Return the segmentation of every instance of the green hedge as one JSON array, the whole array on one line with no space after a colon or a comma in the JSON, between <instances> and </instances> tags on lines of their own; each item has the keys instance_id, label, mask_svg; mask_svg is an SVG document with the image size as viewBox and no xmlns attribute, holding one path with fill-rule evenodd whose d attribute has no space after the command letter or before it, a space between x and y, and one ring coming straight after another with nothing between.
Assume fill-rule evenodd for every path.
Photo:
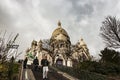
<instances>
[{"instance_id":1,"label":"green hedge","mask_svg":"<svg viewBox=\"0 0 120 80\"><path fill-rule=\"evenodd\" d=\"M58 69L71 75L72 76L73 76L81 80L106 80L106 77L102 75L91 72L83 70L82 70L75 68L67 67L61 66L56 68L58 68Z\"/></svg>"},{"instance_id":2,"label":"green hedge","mask_svg":"<svg viewBox=\"0 0 120 80\"><path fill-rule=\"evenodd\" d=\"M0 70L0 80L10 80L10 78L13 78L11 80L13 80L14 77L17 77L18 79L18 75L20 71L21 64L17 63L12 63L12 64L8 62L7 62L3 64L0 64L2 66Z\"/></svg>"},{"instance_id":3,"label":"green hedge","mask_svg":"<svg viewBox=\"0 0 120 80\"><path fill-rule=\"evenodd\" d=\"M75 66L71 68L72 67L58 66L57 67L58 69L71 75L78 78L78 79L83 80L106 80L107 76L111 75L114 76L120 75L120 66L112 63L104 63L104 64L99 62L93 61L83 61L85 62L81 62L76 65Z\"/></svg>"},{"instance_id":4,"label":"green hedge","mask_svg":"<svg viewBox=\"0 0 120 80\"><path fill-rule=\"evenodd\" d=\"M105 64L93 61L84 61L86 62L82 62L77 65L77 68L83 70L87 70L88 71L97 73L105 75L116 75L120 74L120 66L117 65L112 63L103 63Z\"/></svg>"}]
</instances>

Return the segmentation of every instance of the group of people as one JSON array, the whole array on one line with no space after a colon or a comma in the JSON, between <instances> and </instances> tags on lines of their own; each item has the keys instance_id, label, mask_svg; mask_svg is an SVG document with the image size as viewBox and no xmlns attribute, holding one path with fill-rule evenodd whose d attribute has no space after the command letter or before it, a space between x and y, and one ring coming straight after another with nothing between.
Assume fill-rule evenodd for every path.
<instances>
[{"instance_id":1,"label":"group of people","mask_svg":"<svg viewBox=\"0 0 120 80\"><path fill-rule=\"evenodd\" d=\"M47 79L48 77L47 75L48 73L49 68L48 70L49 61L47 60L47 56L44 56L42 60L41 61L42 70L43 74L43 80ZM33 60L33 62L34 70L37 71L39 66L39 61L37 57ZM27 62L28 61L27 56L24 61L23 67L26 68Z\"/></svg>"}]
</instances>

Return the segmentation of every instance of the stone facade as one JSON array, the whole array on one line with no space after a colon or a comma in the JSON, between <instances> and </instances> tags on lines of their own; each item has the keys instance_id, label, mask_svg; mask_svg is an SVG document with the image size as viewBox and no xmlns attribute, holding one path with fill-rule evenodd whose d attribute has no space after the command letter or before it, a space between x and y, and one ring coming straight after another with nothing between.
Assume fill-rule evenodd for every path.
<instances>
[{"instance_id":1,"label":"stone facade","mask_svg":"<svg viewBox=\"0 0 120 80\"><path fill-rule=\"evenodd\" d=\"M26 53L27 55L25 56L29 57L29 61L31 57L31 62L34 57L38 57L39 61L39 64L43 56L47 55L47 57L51 65L54 64L58 65L62 65L72 67L74 63L74 61L79 62L79 61L90 60L90 56L89 51L86 44L85 43L83 39L79 39L81 40L74 45L71 44L70 38L66 31L63 29L60 22L58 22L58 28L54 30L50 39L49 40L48 44L46 44L50 47L49 48L45 48L43 47L43 43L41 39L39 42L38 42L34 40L33 40L31 44L31 48L29 49L27 49Z\"/></svg>"}]
</instances>

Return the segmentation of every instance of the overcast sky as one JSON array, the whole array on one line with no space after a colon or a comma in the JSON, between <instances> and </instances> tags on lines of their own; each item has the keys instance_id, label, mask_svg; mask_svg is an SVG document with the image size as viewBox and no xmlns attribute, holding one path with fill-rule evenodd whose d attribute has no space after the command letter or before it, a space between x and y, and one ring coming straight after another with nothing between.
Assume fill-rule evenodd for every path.
<instances>
[{"instance_id":1,"label":"overcast sky","mask_svg":"<svg viewBox=\"0 0 120 80\"><path fill-rule=\"evenodd\" d=\"M89 49L91 55L95 56L97 58L100 51L101 50L104 48L104 44L102 39L99 34L100 32L100 28L102 25L102 21L104 21L106 16L111 15L111 16L115 16L118 18L120 18L120 1L118 0L52 0L54 1L48 0L0 0L0 31L1 29L3 33L4 30L7 30L7 34L6 36L10 34L12 31L14 34L18 33L20 34L17 40L20 45L19 50L22 51L23 51L29 47L30 47L31 41L34 39L39 41L41 39L48 39L51 37L52 33L57 27L57 22L60 20L62 24L62 27L66 30L70 37L72 43L74 44L82 37L86 43Z\"/></svg>"}]
</instances>

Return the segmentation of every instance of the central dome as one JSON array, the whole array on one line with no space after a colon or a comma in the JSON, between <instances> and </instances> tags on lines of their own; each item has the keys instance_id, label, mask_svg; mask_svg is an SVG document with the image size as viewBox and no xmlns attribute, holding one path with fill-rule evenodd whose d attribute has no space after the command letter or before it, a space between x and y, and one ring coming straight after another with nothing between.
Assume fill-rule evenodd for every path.
<instances>
[{"instance_id":1,"label":"central dome","mask_svg":"<svg viewBox=\"0 0 120 80\"><path fill-rule=\"evenodd\" d=\"M52 38L53 37L57 35L62 34L66 36L68 36L67 32L62 28L58 28L54 30L52 34Z\"/></svg>"},{"instance_id":2,"label":"central dome","mask_svg":"<svg viewBox=\"0 0 120 80\"><path fill-rule=\"evenodd\" d=\"M66 31L61 27L61 23L59 21L58 23L58 28L54 30L52 34L52 38L56 37L61 34L68 38L69 38L69 37Z\"/></svg>"}]
</instances>

